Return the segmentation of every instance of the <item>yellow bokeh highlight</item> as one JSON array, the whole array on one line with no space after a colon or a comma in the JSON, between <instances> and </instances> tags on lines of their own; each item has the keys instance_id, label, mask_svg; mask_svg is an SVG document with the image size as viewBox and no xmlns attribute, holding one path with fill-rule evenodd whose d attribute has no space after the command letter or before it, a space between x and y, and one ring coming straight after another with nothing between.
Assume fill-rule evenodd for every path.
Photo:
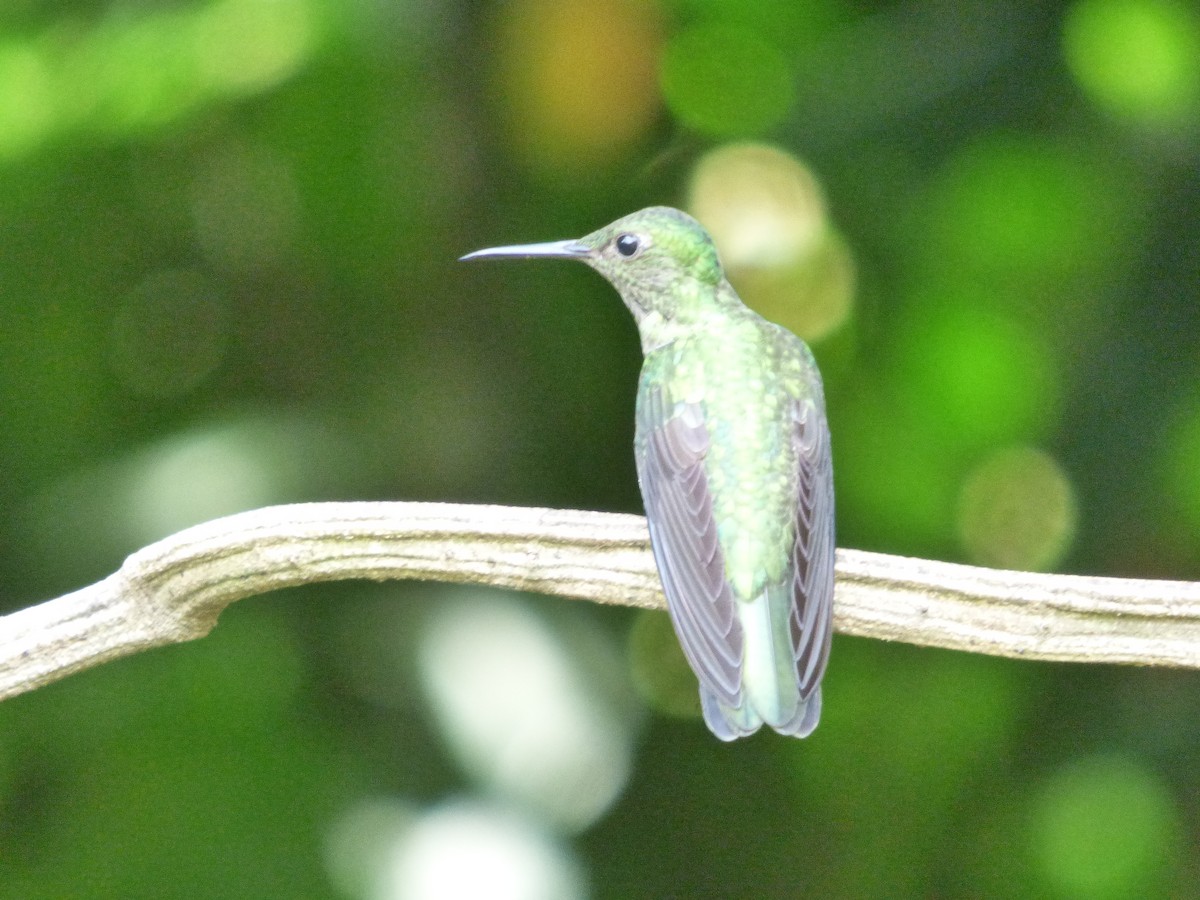
<instances>
[{"instance_id":1,"label":"yellow bokeh highlight","mask_svg":"<svg viewBox=\"0 0 1200 900\"><path fill-rule=\"evenodd\" d=\"M1200 111L1200 13L1195 5L1167 0L1082 0L1072 7L1064 23L1064 50L1068 66L1083 91L1098 106L1111 114L1152 125L1195 127L1195 117Z\"/></svg>"},{"instance_id":2,"label":"yellow bokeh highlight","mask_svg":"<svg viewBox=\"0 0 1200 900\"><path fill-rule=\"evenodd\" d=\"M222 0L207 8L194 22L192 45L203 80L234 93L250 93L270 86L286 78L309 53L316 28L316 13L307 3L294 0Z\"/></svg>"},{"instance_id":3,"label":"yellow bokeh highlight","mask_svg":"<svg viewBox=\"0 0 1200 900\"><path fill-rule=\"evenodd\" d=\"M712 234L730 279L746 303L765 316L809 340L820 339L841 325L852 312L855 277L853 260L848 248L830 223L820 185L811 171L791 154L767 144L738 143L720 147L708 153L696 164L689 187L687 206Z\"/></svg>"},{"instance_id":4,"label":"yellow bokeh highlight","mask_svg":"<svg viewBox=\"0 0 1200 900\"><path fill-rule=\"evenodd\" d=\"M959 499L958 522L960 536L970 561L998 568L1039 571L1048 569L1061 559L1075 533L1077 510L1073 488L1066 474L1054 458L1033 447L1020 446L999 450L989 455L969 473L962 486Z\"/></svg>"},{"instance_id":5,"label":"yellow bokeh highlight","mask_svg":"<svg viewBox=\"0 0 1200 900\"><path fill-rule=\"evenodd\" d=\"M551 0L516 0L503 6L498 31L499 86L509 138L521 154L548 169L573 170L618 159L653 126L661 109L656 70L662 36L657 10L651 5L615 0L600 0L585 4L566 4Z\"/></svg>"},{"instance_id":6,"label":"yellow bokeh highlight","mask_svg":"<svg viewBox=\"0 0 1200 900\"><path fill-rule=\"evenodd\" d=\"M784 266L811 252L827 225L826 204L816 178L807 167L786 151L766 144L738 143L723 146L705 155L696 166L691 179L689 205L693 213L702 218L719 244L724 264L731 268Z\"/></svg>"}]
</instances>

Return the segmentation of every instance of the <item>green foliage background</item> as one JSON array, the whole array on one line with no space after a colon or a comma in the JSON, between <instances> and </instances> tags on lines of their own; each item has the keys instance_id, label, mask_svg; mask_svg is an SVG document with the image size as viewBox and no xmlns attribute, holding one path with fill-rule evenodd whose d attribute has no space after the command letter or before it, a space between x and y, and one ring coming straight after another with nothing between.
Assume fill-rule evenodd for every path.
<instances>
[{"instance_id":1,"label":"green foliage background","mask_svg":"<svg viewBox=\"0 0 1200 900\"><path fill-rule=\"evenodd\" d=\"M728 143L760 141L804 162L824 193L829 229L854 263L854 305L837 327L812 342L826 375L839 493L839 546L977 562L1014 558L1064 571L1188 579L1200 578L1200 139L1200 16L1193 5L1156 0L942 4L703 0L470 3L273 0L8 2L0 17L0 597L14 610L105 576L133 549L190 523L269 503L330 499L438 500L640 511L630 448L637 334L612 290L584 268L552 264L459 266L457 256L482 246L576 236L646 204L686 205L697 164ZM590 897L1194 896L1200 893L1200 679L1194 673L1023 663L836 638L821 729L805 743L764 735L728 747L713 740L679 696L678 661L660 627L628 613L529 599L522 607L620 661L598 681L624 700L633 753L627 780L601 815L576 829L544 826ZM363 803L391 804L412 821L454 799L490 796L443 726L418 662L428 610L457 599L436 585L335 585L254 599L228 611L211 638L104 666L0 705L0 895L18 897L378 897L339 851L338 824ZM977 498L999 497L996 527L970 519Z\"/></svg>"}]
</instances>

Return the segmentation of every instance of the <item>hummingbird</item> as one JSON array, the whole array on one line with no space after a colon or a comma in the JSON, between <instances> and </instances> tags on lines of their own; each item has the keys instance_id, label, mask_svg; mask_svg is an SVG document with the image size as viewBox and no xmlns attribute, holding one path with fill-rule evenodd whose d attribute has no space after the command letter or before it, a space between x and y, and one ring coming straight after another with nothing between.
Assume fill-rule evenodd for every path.
<instances>
[{"instance_id":1,"label":"hummingbird","mask_svg":"<svg viewBox=\"0 0 1200 900\"><path fill-rule=\"evenodd\" d=\"M471 252L463 260L491 258L555 258L582 261L612 283L637 323L644 359L636 396L635 459L652 548L674 630L698 680L703 720L716 737L727 742L754 733L764 724L783 734L806 738L817 726L821 710L821 683L830 652L834 574L834 502L831 449L821 377L811 351L801 339L746 307L726 278L712 238L693 217L670 207L650 207L619 219L579 239L498 247Z\"/></svg>"}]
</instances>

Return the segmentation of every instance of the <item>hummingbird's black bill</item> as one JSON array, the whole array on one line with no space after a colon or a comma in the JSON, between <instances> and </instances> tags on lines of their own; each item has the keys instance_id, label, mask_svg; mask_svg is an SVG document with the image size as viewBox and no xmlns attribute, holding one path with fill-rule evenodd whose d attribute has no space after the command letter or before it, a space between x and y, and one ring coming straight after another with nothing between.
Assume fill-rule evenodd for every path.
<instances>
[{"instance_id":1,"label":"hummingbird's black bill","mask_svg":"<svg viewBox=\"0 0 1200 900\"><path fill-rule=\"evenodd\" d=\"M460 261L489 258L555 258L580 259L589 255L590 249L574 240L504 246L479 250L460 257Z\"/></svg>"}]
</instances>

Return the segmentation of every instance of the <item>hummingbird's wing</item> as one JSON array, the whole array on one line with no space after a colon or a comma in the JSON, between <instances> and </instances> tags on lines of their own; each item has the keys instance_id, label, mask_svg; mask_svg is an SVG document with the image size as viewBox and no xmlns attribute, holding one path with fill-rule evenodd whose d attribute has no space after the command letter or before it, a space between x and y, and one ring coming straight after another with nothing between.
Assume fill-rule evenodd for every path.
<instances>
[{"instance_id":1,"label":"hummingbird's wing","mask_svg":"<svg viewBox=\"0 0 1200 900\"><path fill-rule=\"evenodd\" d=\"M638 473L650 530L652 546L671 614L685 655L703 686L725 706L737 708L742 704L741 670L743 655L743 637L731 589L725 578L725 568L703 462L711 442L701 406L691 403L669 403L658 386L645 393L637 407Z\"/></svg>"},{"instance_id":2,"label":"hummingbird's wing","mask_svg":"<svg viewBox=\"0 0 1200 900\"><path fill-rule=\"evenodd\" d=\"M806 701L818 687L828 662L832 630L835 544L834 525L834 501L830 434L824 410L811 399L794 402L792 409L792 442L797 458L798 472L795 540L793 550L793 578L790 623L800 698Z\"/></svg>"}]
</instances>

